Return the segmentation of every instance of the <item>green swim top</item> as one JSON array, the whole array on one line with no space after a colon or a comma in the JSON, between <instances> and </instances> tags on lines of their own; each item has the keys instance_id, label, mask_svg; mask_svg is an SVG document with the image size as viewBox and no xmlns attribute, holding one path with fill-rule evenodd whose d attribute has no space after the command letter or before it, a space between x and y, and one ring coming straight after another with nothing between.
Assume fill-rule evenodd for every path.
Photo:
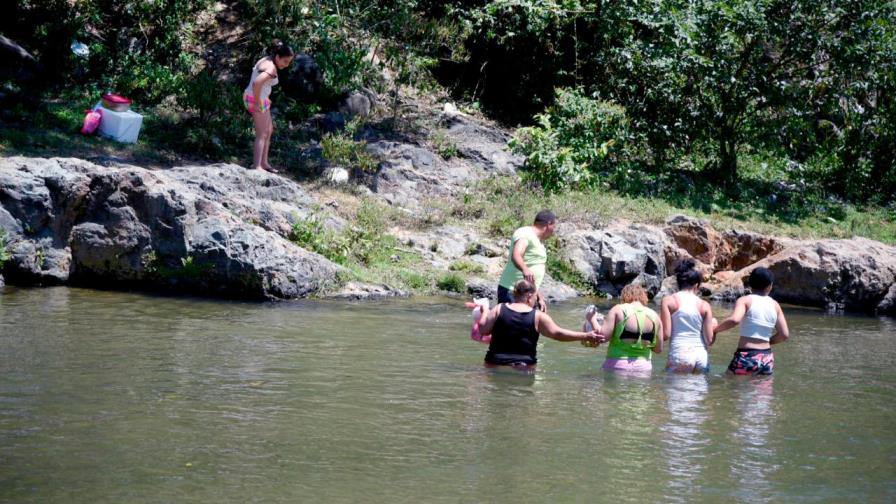
<instances>
[{"instance_id":1,"label":"green swim top","mask_svg":"<svg viewBox=\"0 0 896 504\"><path fill-rule=\"evenodd\" d=\"M527 244L526 248L523 254L523 263L533 272L536 289L540 288L542 282L545 274L545 268L547 256L545 247L535 233L535 229L531 226L524 226L516 230L513 235L510 245L510 255L499 281L499 285L511 290L518 281L523 279L523 273L513 264L512 256L514 247L519 240L526 240Z\"/></svg>"},{"instance_id":2,"label":"green swim top","mask_svg":"<svg viewBox=\"0 0 896 504\"><path fill-rule=\"evenodd\" d=\"M629 303L622 305L623 319L615 324L607 352L607 358L625 359L640 358L651 359L652 350L659 336L659 324L656 313L646 307ZM646 342L643 338L643 328L648 319L653 322L653 331ZM637 326L637 333L625 329L626 322L634 315ZM627 337L637 338L635 342L622 341L621 337L625 332Z\"/></svg>"}]
</instances>

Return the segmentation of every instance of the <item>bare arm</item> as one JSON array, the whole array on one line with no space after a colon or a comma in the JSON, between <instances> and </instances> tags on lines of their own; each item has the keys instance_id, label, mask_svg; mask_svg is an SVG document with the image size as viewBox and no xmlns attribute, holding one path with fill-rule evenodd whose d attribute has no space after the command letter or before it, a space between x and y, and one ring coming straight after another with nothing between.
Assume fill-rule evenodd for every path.
<instances>
[{"instance_id":1,"label":"bare arm","mask_svg":"<svg viewBox=\"0 0 896 504\"><path fill-rule=\"evenodd\" d=\"M515 242L512 252L511 257L512 262L520 272L522 272L524 279L534 284L534 275L524 262L523 256L528 245L528 241L525 238L521 238Z\"/></svg>"},{"instance_id":2,"label":"bare arm","mask_svg":"<svg viewBox=\"0 0 896 504\"><path fill-rule=\"evenodd\" d=\"M669 340L671 337L671 317L672 311L677 311L677 306L673 307L675 300L673 295L668 295L662 299L660 314L663 330L662 332L664 340Z\"/></svg>"},{"instance_id":3,"label":"bare arm","mask_svg":"<svg viewBox=\"0 0 896 504\"><path fill-rule=\"evenodd\" d=\"M776 303L777 316L776 331L770 340L770 344L774 344L781 343L789 339L789 328L780 305Z\"/></svg>"},{"instance_id":4,"label":"bare arm","mask_svg":"<svg viewBox=\"0 0 896 504\"><path fill-rule=\"evenodd\" d=\"M662 336L665 332L664 330L665 326L661 320L657 319L658 320L654 320L654 324L658 324L654 331L654 345L652 351L657 354L662 353L664 346L664 339Z\"/></svg>"},{"instance_id":5,"label":"bare arm","mask_svg":"<svg viewBox=\"0 0 896 504\"><path fill-rule=\"evenodd\" d=\"M499 304L486 313L484 312L480 317L480 334L484 336L492 334L493 327L498 316L500 311L501 305Z\"/></svg>"},{"instance_id":6,"label":"bare arm","mask_svg":"<svg viewBox=\"0 0 896 504\"><path fill-rule=\"evenodd\" d=\"M561 327L555 323L549 315L541 312L536 312L536 328L539 333L556 340L565 342L572 341L586 341L597 342L599 339L599 333L595 331L587 332L581 332L568 330Z\"/></svg>"},{"instance_id":7,"label":"bare arm","mask_svg":"<svg viewBox=\"0 0 896 504\"><path fill-rule=\"evenodd\" d=\"M711 306L703 300L703 305L704 309L702 326L704 342L708 348L710 346L715 342L715 332L712 324L713 316Z\"/></svg>"},{"instance_id":8,"label":"bare arm","mask_svg":"<svg viewBox=\"0 0 896 504\"><path fill-rule=\"evenodd\" d=\"M714 332L716 334L726 331L738 325L741 321L746 312L747 308L746 303L748 298L745 295L737 300L734 310L730 316L717 326Z\"/></svg>"},{"instance_id":9,"label":"bare arm","mask_svg":"<svg viewBox=\"0 0 896 504\"><path fill-rule=\"evenodd\" d=\"M621 311L620 305L616 305L610 310L604 319L604 321L600 331L604 337L608 340L612 337L616 322L617 318L618 318Z\"/></svg>"}]
</instances>

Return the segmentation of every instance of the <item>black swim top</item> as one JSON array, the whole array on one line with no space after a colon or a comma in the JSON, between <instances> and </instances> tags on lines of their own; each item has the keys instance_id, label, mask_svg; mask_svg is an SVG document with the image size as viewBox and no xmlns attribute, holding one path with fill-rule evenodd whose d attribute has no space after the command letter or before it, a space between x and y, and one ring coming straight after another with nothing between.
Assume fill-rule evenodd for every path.
<instances>
[{"instance_id":1,"label":"black swim top","mask_svg":"<svg viewBox=\"0 0 896 504\"><path fill-rule=\"evenodd\" d=\"M485 358L486 362L497 364L506 364L507 359L511 356L516 356L520 358L510 359L519 362L525 361L532 364L536 363L536 346L539 338L539 334L535 326L536 309L523 313L517 312L507 308L506 304L502 304L492 330L492 337L488 352Z\"/></svg>"},{"instance_id":2,"label":"black swim top","mask_svg":"<svg viewBox=\"0 0 896 504\"><path fill-rule=\"evenodd\" d=\"M650 332L640 334L636 331L632 331L625 328L622 332L619 337L621 339L632 339L636 340L640 337L641 339L647 341L652 342L654 337L653 334L653 328L650 329Z\"/></svg>"}]
</instances>

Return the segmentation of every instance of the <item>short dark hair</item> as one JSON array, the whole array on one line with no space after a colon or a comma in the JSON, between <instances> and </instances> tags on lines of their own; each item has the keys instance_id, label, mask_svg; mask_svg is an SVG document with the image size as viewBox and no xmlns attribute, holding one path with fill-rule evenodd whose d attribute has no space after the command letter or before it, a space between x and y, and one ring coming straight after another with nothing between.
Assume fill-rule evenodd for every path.
<instances>
[{"instance_id":1,"label":"short dark hair","mask_svg":"<svg viewBox=\"0 0 896 504\"><path fill-rule=\"evenodd\" d=\"M764 290L774 282L774 275L768 268L762 267L757 267L749 274L748 284L752 291L755 292Z\"/></svg>"},{"instance_id":2,"label":"short dark hair","mask_svg":"<svg viewBox=\"0 0 896 504\"><path fill-rule=\"evenodd\" d=\"M680 261L675 268L675 274L678 287L680 289L688 288L702 283L702 274L696 270L696 263L692 258L687 258Z\"/></svg>"},{"instance_id":3,"label":"short dark hair","mask_svg":"<svg viewBox=\"0 0 896 504\"><path fill-rule=\"evenodd\" d=\"M544 209L537 213L533 222L537 225L548 225L555 222L557 220L556 216L552 211L548 209Z\"/></svg>"}]
</instances>

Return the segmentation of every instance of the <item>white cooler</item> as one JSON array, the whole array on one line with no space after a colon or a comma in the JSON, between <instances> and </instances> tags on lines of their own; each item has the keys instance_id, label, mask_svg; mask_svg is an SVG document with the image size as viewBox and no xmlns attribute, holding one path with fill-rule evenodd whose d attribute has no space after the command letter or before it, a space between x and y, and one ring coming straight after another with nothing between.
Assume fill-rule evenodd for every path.
<instances>
[{"instance_id":1,"label":"white cooler","mask_svg":"<svg viewBox=\"0 0 896 504\"><path fill-rule=\"evenodd\" d=\"M130 110L121 112L114 111L104 108L100 101L95 108L102 111L102 118L99 128L99 133L114 140L125 143L136 143L142 123L143 116Z\"/></svg>"}]
</instances>

